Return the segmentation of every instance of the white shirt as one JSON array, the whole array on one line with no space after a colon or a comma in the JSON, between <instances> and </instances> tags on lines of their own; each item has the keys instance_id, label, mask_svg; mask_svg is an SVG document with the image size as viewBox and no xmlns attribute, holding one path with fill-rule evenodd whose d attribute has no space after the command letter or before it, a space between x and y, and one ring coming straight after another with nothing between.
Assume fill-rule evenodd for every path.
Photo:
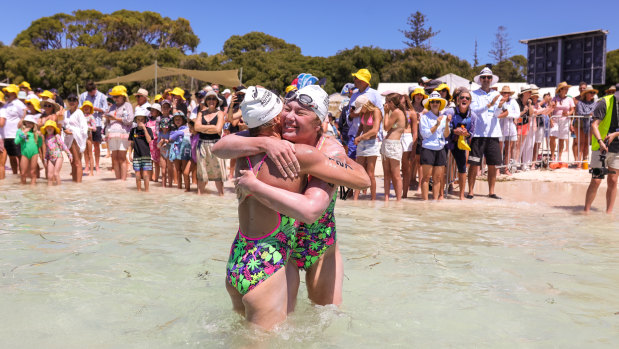
<instances>
[{"instance_id":1,"label":"white shirt","mask_svg":"<svg viewBox=\"0 0 619 349\"><path fill-rule=\"evenodd\" d=\"M64 119L63 123L66 129L70 130L72 134L65 134L65 143L69 148L73 140L75 140L81 152L83 153L86 147L86 143L88 136L88 126L86 118L82 111L78 108L75 112L71 113L70 110L66 110Z\"/></svg>"},{"instance_id":2,"label":"white shirt","mask_svg":"<svg viewBox=\"0 0 619 349\"><path fill-rule=\"evenodd\" d=\"M18 99L13 99L15 100L5 104L1 109L4 111L0 113L0 117L1 117L6 119L6 123L3 129L2 138L9 139L15 138L18 127L17 126L20 121L24 116L26 107L23 102Z\"/></svg>"},{"instance_id":3,"label":"white shirt","mask_svg":"<svg viewBox=\"0 0 619 349\"><path fill-rule=\"evenodd\" d=\"M501 125L502 133L504 137L508 137L517 136L517 128L515 122L520 116L520 109L518 103L515 99L510 98L508 101L503 104L503 108L508 111L508 115L504 118L500 120ZM501 113L502 111L500 108L499 110Z\"/></svg>"},{"instance_id":4,"label":"white shirt","mask_svg":"<svg viewBox=\"0 0 619 349\"><path fill-rule=\"evenodd\" d=\"M502 131L500 125L499 120L496 116L502 111L498 106L500 98L498 98L494 105L487 109L487 105L491 103L496 96L500 95L498 91L493 91L487 93L481 89L473 90L472 92L471 110L477 115L477 118L473 132L473 137L485 137L498 138L502 137Z\"/></svg>"}]
</instances>

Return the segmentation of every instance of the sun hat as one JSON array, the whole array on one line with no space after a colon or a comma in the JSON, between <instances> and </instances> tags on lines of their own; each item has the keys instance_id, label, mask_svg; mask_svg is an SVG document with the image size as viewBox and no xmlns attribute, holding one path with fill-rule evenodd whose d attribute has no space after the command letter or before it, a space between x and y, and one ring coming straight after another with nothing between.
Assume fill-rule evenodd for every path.
<instances>
[{"instance_id":1,"label":"sun hat","mask_svg":"<svg viewBox=\"0 0 619 349\"><path fill-rule=\"evenodd\" d=\"M25 100L27 97L27 93L24 91L22 91L20 90L17 95L17 98L20 100Z\"/></svg>"},{"instance_id":2,"label":"sun hat","mask_svg":"<svg viewBox=\"0 0 619 349\"><path fill-rule=\"evenodd\" d=\"M371 74L368 69L359 69L357 72L352 74L352 76L360 80L365 82L369 85L371 85L370 82L371 78Z\"/></svg>"},{"instance_id":3,"label":"sun hat","mask_svg":"<svg viewBox=\"0 0 619 349\"><path fill-rule=\"evenodd\" d=\"M285 94L288 94L289 92L297 90L297 86L295 85L290 85L288 86L287 86L285 90Z\"/></svg>"},{"instance_id":4,"label":"sun hat","mask_svg":"<svg viewBox=\"0 0 619 349\"><path fill-rule=\"evenodd\" d=\"M53 99L50 98L50 99L43 100L41 104L42 104L43 108L46 104L52 105L54 109L54 113L60 110L60 105L56 103Z\"/></svg>"},{"instance_id":5,"label":"sun hat","mask_svg":"<svg viewBox=\"0 0 619 349\"><path fill-rule=\"evenodd\" d=\"M28 89L29 90L31 90L31 86L30 85L27 81L24 81L20 83L19 86L20 87L24 87Z\"/></svg>"},{"instance_id":6,"label":"sun hat","mask_svg":"<svg viewBox=\"0 0 619 349\"><path fill-rule=\"evenodd\" d=\"M38 120L32 114L27 114L23 120L25 122L31 122L35 124L37 124Z\"/></svg>"},{"instance_id":7,"label":"sun hat","mask_svg":"<svg viewBox=\"0 0 619 349\"><path fill-rule=\"evenodd\" d=\"M156 94L153 100L155 103L160 101L162 98L163 100L163 96L160 94Z\"/></svg>"},{"instance_id":8,"label":"sun hat","mask_svg":"<svg viewBox=\"0 0 619 349\"><path fill-rule=\"evenodd\" d=\"M49 127L53 128L56 132L58 134L60 134L60 130L55 121L51 120L47 120L43 126L41 127L40 132L43 134L45 134L45 130Z\"/></svg>"},{"instance_id":9,"label":"sun hat","mask_svg":"<svg viewBox=\"0 0 619 349\"><path fill-rule=\"evenodd\" d=\"M532 89L531 92L531 97L535 96L540 97L539 90L540 89Z\"/></svg>"},{"instance_id":10,"label":"sun hat","mask_svg":"<svg viewBox=\"0 0 619 349\"><path fill-rule=\"evenodd\" d=\"M300 89L293 94L287 101L295 100L314 111L322 123L326 119L328 114L329 98L328 94L318 85L309 85Z\"/></svg>"},{"instance_id":11,"label":"sun hat","mask_svg":"<svg viewBox=\"0 0 619 349\"><path fill-rule=\"evenodd\" d=\"M421 82L425 84L427 82L431 80L432 79L430 79L427 77L426 76L422 76L419 80Z\"/></svg>"},{"instance_id":12,"label":"sun hat","mask_svg":"<svg viewBox=\"0 0 619 349\"><path fill-rule=\"evenodd\" d=\"M435 88L435 91L447 90L447 91L450 95L450 92L451 94L449 86L445 83L441 83L438 87Z\"/></svg>"},{"instance_id":13,"label":"sun hat","mask_svg":"<svg viewBox=\"0 0 619 349\"><path fill-rule=\"evenodd\" d=\"M83 113L84 112L84 108L89 107L91 108L91 112L94 112L94 108L93 104L89 101L84 101L81 107L80 106L80 111L81 109Z\"/></svg>"},{"instance_id":14,"label":"sun hat","mask_svg":"<svg viewBox=\"0 0 619 349\"><path fill-rule=\"evenodd\" d=\"M527 85L529 84L523 86L518 94L519 96L524 94L526 92L532 92L533 90L531 86L531 85Z\"/></svg>"},{"instance_id":15,"label":"sun hat","mask_svg":"<svg viewBox=\"0 0 619 349\"><path fill-rule=\"evenodd\" d=\"M171 103L169 100L165 99L163 99L160 103L160 104L163 108L163 105L169 105L170 107Z\"/></svg>"},{"instance_id":16,"label":"sun hat","mask_svg":"<svg viewBox=\"0 0 619 349\"><path fill-rule=\"evenodd\" d=\"M498 76L493 74L490 68L486 67L484 67L480 73L480 74L474 77L473 81L479 85L481 85L480 78L482 76L492 76L492 78L491 85L492 85L496 84L499 80L499 78Z\"/></svg>"},{"instance_id":17,"label":"sun hat","mask_svg":"<svg viewBox=\"0 0 619 349\"><path fill-rule=\"evenodd\" d=\"M283 106L281 99L270 91L261 87L251 86L247 89L244 100L239 104L242 111L243 119L249 128L253 128L261 126L274 118L281 113Z\"/></svg>"},{"instance_id":18,"label":"sun hat","mask_svg":"<svg viewBox=\"0 0 619 349\"><path fill-rule=\"evenodd\" d=\"M66 99L69 100L73 99L75 100L79 100L78 96L74 93L70 93L67 97Z\"/></svg>"},{"instance_id":19,"label":"sun hat","mask_svg":"<svg viewBox=\"0 0 619 349\"><path fill-rule=\"evenodd\" d=\"M230 94L231 93L230 89L225 89L222 91L222 95L225 95L226 93Z\"/></svg>"},{"instance_id":20,"label":"sun hat","mask_svg":"<svg viewBox=\"0 0 619 349\"><path fill-rule=\"evenodd\" d=\"M420 87L410 87L408 90L410 99L412 100L415 95L420 94L425 97L424 98L424 99L428 98L428 96L425 92L424 88Z\"/></svg>"},{"instance_id":21,"label":"sun hat","mask_svg":"<svg viewBox=\"0 0 619 349\"><path fill-rule=\"evenodd\" d=\"M5 97L4 93L0 91L0 102L1 104L5 104Z\"/></svg>"},{"instance_id":22,"label":"sun hat","mask_svg":"<svg viewBox=\"0 0 619 349\"><path fill-rule=\"evenodd\" d=\"M582 99L586 93L594 92L592 93L597 94L599 92L598 90L593 88L591 85L587 85L586 89L581 92L580 95Z\"/></svg>"},{"instance_id":23,"label":"sun hat","mask_svg":"<svg viewBox=\"0 0 619 349\"><path fill-rule=\"evenodd\" d=\"M213 90L212 86L208 85L206 85L203 89L203 91L207 92L212 91L213 91Z\"/></svg>"},{"instance_id":24,"label":"sun hat","mask_svg":"<svg viewBox=\"0 0 619 349\"><path fill-rule=\"evenodd\" d=\"M137 92L133 95L138 96L143 96L147 98L148 98L148 92L147 90L143 88L139 88Z\"/></svg>"},{"instance_id":25,"label":"sun hat","mask_svg":"<svg viewBox=\"0 0 619 349\"><path fill-rule=\"evenodd\" d=\"M207 93L207 92L203 90L200 90L195 93L195 97L200 99L205 98L205 97Z\"/></svg>"},{"instance_id":26,"label":"sun hat","mask_svg":"<svg viewBox=\"0 0 619 349\"><path fill-rule=\"evenodd\" d=\"M136 113L134 116L134 118L133 122L137 123L137 118L140 117L145 117L146 120L148 120L149 115L147 115L144 109L145 108L137 108Z\"/></svg>"},{"instance_id":27,"label":"sun hat","mask_svg":"<svg viewBox=\"0 0 619 349\"><path fill-rule=\"evenodd\" d=\"M505 93L510 93L510 95L512 95L516 92L514 91L512 91L508 85L504 85L501 89L500 94Z\"/></svg>"},{"instance_id":28,"label":"sun hat","mask_svg":"<svg viewBox=\"0 0 619 349\"><path fill-rule=\"evenodd\" d=\"M573 86L570 85L566 83L568 82L562 81L564 82L559 83L555 91L555 94L559 94L557 93L563 88L568 88L568 89Z\"/></svg>"},{"instance_id":29,"label":"sun hat","mask_svg":"<svg viewBox=\"0 0 619 349\"><path fill-rule=\"evenodd\" d=\"M181 97L181 99L186 100L184 96L185 92L184 90L178 87L175 87L170 93L170 94L175 95Z\"/></svg>"},{"instance_id":30,"label":"sun hat","mask_svg":"<svg viewBox=\"0 0 619 349\"><path fill-rule=\"evenodd\" d=\"M441 97L439 92L437 91L433 91L428 98L424 99L422 103L425 109L430 110L429 106L429 102L435 100L436 100L440 101L440 105L439 110L443 110L445 107L447 103L447 101Z\"/></svg>"},{"instance_id":31,"label":"sun hat","mask_svg":"<svg viewBox=\"0 0 619 349\"><path fill-rule=\"evenodd\" d=\"M158 103L154 103L149 107L147 108L149 111L153 109L157 110L160 113L158 114L162 114L161 107L162 106Z\"/></svg>"},{"instance_id":32,"label":"sun hat","mask_svg":"<svg viewBox=\"0 0 619 349\"><path fill-rule=\"evenodd\" d=\"M53 99L54 97L53 93L48 90L44 90L40 95L41 98L44 99L46 98Z\"/></svg>"},{"instance_id":33,"label":"sun hat","mask_svg":"<svg viewBox=\"0 0 619 349\"><path fill-rule=\"evenodd\" d=\"M126 89L125 87L121 85L118 85L113 87L109 94L112 96L123 96L128 100L129 98L127 94Z\"/></svg>"},{"instance_id":34,"label":"sun hat","mask_svg":"<svg viewBox=\"0 0 619 349\"><path fill-rule=\"evenodd\" d=\"M364 106L371 101L369 99L366 95L361 95L356 98L354 104L355 112L358 113L359 113Z\"/></svg>"},{"instance_id":35,"label":"sun hat","mask_svg":"<svg viewBox=\"0 0 619 349\"><path fill-rule=\"evenodd\" d=\"M216 108L218 108L222 105L223 101L220 99L218 95L215 91L211 90L206 93L204 99L205 97L205 105L206 103L206 99L211 96L212 96L216 97L218 102Z\"/></svg>"},{"instance_id":36,"label":"sun hat","mask_svg":"<svg viewBox=\"0 0 619 349\"><path fill-rule=\"evenodd\" d=\"M31 99L26 99L25 104L31 104L37 112L41 113L40 103L38 99L36 98L29 98Z\"/></svg>"},{"instance_id":37,"label":"sun hat","mask_svg":"<svg viewBox=\"0 0 619 349\"><path fill-rule=\"evenodd\" d=\"M606 90L605 91L606 94L612 94L610 93L614 94L617 90L617 87L614 85L611 86Z\"/></svg>"},{"instance_id":38,"label":"sun hat","mask_svg":"<svg viewBox=\"0 0 619 349\"><path fill-rule=\"evenodd\" d=\"M174 118L178 116L182 118L185 122L187 121L187 117L186 116L182 111L179 110L175 112L172 117L172 122Z\"/></svg>"},{"instance_id":39,"label":"sun hat","mask_svg":"<svg viewBox=\"0 0 619 349\"><path fill-rule=\"evenodd\" d=\"M385 97L391 94L400 94L400 93L394 90L389 89L384 91L379 94L384 97Z\"/></svg>"}]
</instances>

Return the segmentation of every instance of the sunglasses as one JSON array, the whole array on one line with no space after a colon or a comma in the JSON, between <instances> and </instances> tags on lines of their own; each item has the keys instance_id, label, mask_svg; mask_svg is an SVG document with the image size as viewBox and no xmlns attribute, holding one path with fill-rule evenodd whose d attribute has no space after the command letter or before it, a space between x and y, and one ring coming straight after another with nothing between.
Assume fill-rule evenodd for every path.
<instances>
[{"instance_id":1,"label":"sunglasses","mask_svg":"<svg viewBox=\"0 0 619 349\"><path fill-rule=\"evenodd\" d=\"M459 99L462 100L471 100L471 97L460 96Z\"/></svg>"},{"instance_id":2,"label":"sunglasses","mask_svg":"<svg viewBox=\"0 0 619 349\"><path fill-rule=\"evenodd\" d=\"M43 107L46 108L50 108L54 106L50 104L49 104L44 104Z\"/></svg>"},{"instance_id":3,"label":"sunglasses","mask_svg":"<svg viewBox=\"0 0 619 349\"><path fill-rule=\"evenodd\" d=\"M492 79L492 76L481 76L480 79Z\"/></svg>"},{"instance_id":4,"label":"sunglasses","mask_svg":"<svg viewBox=\"0 0 619 349\"><path fill-rule=\"evenodd\" d=\"M207 98L206 97L206 101L217 101L217 98L211 97Z\"/></svg>"},{"instance_id":5,"label":"sunglasses","mask_svg":"<svg viewBox=\"0 0 619 349\"><path fill-rule=\"evenodd\" d=\"M439 104L442 102L434 100L429 102L431 104Z\"/></svg>"},{"instance_id":6,"label":"sunglasses","mask_svg":"<svg viewBox=\"0 0 619 349\"><path fill-rule=\"evenodd\" d=\"M77 99L68 99L68 102L76 102L79 100Z\"/></svg>"}]
</instances>

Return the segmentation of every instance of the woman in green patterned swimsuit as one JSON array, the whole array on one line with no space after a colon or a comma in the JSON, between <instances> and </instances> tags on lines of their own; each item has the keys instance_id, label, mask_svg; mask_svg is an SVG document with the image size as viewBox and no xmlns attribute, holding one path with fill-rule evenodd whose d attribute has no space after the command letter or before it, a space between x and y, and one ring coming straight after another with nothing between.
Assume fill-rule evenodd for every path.
<instances>
[{"instance_id":1,"label":"woman in green patterned swimsuit","mask_svg":"<svg viewBox=\"0 0 619 349\"><path fill-rule=\"evenodd\" d=\"M239 230L232 245L227 266L226 285L235 310L244 315L251 323L266 329L271 328L285 319L287 314L287 285L286 266L295 247L297 228L295 220L268 207L242 189L242 184L237 191L239 202ZM277 96L262 88L250 87L242 104L243 118L250 128L249 135L260 138L280 137L280 114L283 104ZM245 161L237 161L237 182L244 183L263 182L275 187L294 193L300 193L307 185L307 175L287 179L277 173L275 163L261 155L252 156ZM312 147L300 146L297 150L302 174L307 173L338 183L343 181L356 187L367 185L368 179L349 170L353 163L347 164L337 164ZM214 154L221 154L231 150L218 143L213 149Z\"/></svg>"}]
</instances>

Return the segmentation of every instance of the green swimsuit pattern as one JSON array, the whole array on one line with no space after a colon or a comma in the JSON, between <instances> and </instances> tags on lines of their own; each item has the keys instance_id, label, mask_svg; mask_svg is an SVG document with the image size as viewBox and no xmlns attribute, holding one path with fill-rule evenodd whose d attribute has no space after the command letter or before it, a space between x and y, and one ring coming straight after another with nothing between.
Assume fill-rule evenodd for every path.
<instances>
[{"instance_id":1,"label":"green swimsuit pattern","mask_svg":"<svg viewBox=\"0 0 619 349\"><path fill-rule=\"evenodd\" d=\"M35 142L34 132L30 131L25 134L23 132L20 128L16 133L15 144L20 145L21 149L21 155L25 156L26 158L30 159L34 156L39 154L39 149L43 144L43 137L39 136Z\"/></svg>"}]
</instances>

